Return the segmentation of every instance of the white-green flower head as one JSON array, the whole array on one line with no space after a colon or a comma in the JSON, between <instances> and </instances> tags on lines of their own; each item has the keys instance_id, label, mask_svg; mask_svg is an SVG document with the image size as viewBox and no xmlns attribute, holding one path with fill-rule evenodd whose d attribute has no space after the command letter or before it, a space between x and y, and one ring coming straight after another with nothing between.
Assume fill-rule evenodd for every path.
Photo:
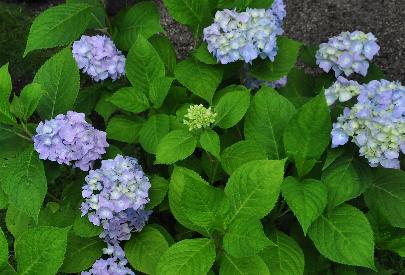
<instances>
[{"instance_id":1,"label":"white-green flower head","mask_svg":"<svg viewBox=\"0 0 405 275\"><path fill-rule=\"evenodd\" d=\"M216 113L212 111L211 107L207 108L200 104L199 105L195 104L190 106L187 113L184 117L183 123L188 126L190 131L197 129L207 128L213 123L214 123L217 115Z\"/></svg>"}]
</instances>

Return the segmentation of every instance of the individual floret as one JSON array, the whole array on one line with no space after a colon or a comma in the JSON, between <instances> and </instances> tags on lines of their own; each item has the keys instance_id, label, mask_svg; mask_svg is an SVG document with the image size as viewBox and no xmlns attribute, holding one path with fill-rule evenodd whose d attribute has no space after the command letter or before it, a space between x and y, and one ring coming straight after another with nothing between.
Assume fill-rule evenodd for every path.
<instances>
[{"instance_id":1,"label":"individual floret","mask_svg":"<svg viewBox=\"0 0 405 275\"><path fill-rule=\"evenodd\" d=\"M82 195L85 200L81 205L82 215L88 215L90 221L95 225L102 225L105 231L99 236L103 238L108 242L114 242L122 240L128 240L131 232L141 230L150 215L151 211L144 210L144 206L149 202L148 191L151 185L147 177L135 158L125 157L119 155L114 159L106 160L102 161L101 169L91 170L85 180L87 184L83 187Z\"/></svg>"},{"instance_id":2,"label":"individual floret","mask_svg":"<svg viewBox=\"0 0 405 275\"><path fill-rule=\"evenodd\" d=\"M340 102L345 102L358 95L359 95L360 91L360 86L361 86L358 82L350 80L348 80L345 78L341 76L339 76L334 84L327 89L325 91L325 95L327 103L329 106L334 104L337 100Z\"/></svg>"},{"instance_id":3,"label":"individual floret","mask_svg":"<svg viewBox=\"0 0 405 275\"><path fill-rule=\"evenodd\" d=\"M368 84L361 86L357 102L351 109L345 108L342 114L333 125L332 136L332 147L336 147L347 143L350 137L359 148L360 155L368 159L370 166L375 167L380 165L386 168L391 168L400 169L400 164L399 157L401 152L405 154L405 87L398 82L390 82L385 79L380 81L372 81Z\"/></svg>"},{"instance_id":4,"label":"individual floret","mask_svg":"<svg viewBox=\"0 0 405 275\"><path fill-rule=\"evenodd\" d=\"M102 36L98 35L94 36L89 36L83 35L80 40L74 42L73 45L72 52L78 66L84 73L86 73L96 82L104 80L108 78L115 80L125 74L125 56L116 47L111 39L106 36Z\"/></svg>"},{"instance_id":5,"label":"individual floret","mask_svg":"<svg viewBox=\"0 0 405 275\"><path fill-rule=\"evenodd\" d=\"M378 52L380 48L375 37L372 33L366 33L359 31L351 32L343 32L337 36L330 38L328 42L320 44L319 49L316 54L316 62L326 73L333 69L336 77L337 77L343 73L348 76L355 72L364 76L368 73L369 63Z\"/></svg>"},{"instance_id":6,"label":"individual floret","mask_svg":"<svg viewBox=\"0 0 405 275\"><path fill-rule=\"evenodd\" d=\"M70 165L72 162L74 167L77 167L84 171L88 171L92 166L94 161L100 158L106 152L105 148L109 146L106 140L106 133L96 129L90 124L85 121L85 114L69 111L66 115L60 114L53 119L45 122L40 122L36 130L36 134L33 138L35 150L39 153L40 159L55 161L61 164L65 164Z\"/></svg>"},{"instance_id":7,"label":"individual floret","mask_svg":"<svg viewBox=\"0 0 405 275\"><path fill-rule=\"evenodd\" d=\"M214 124L217 114L211 110L211 107L207 108L206 108L201 104L198 105L192 105L188 108L188 112L187 113L184 117L183 123L189 127L189 131L191 131L195 129L208 128L213 122Z\"/></svg>"},{"instance_id":8,"label":"individual floret","mask_svg":"<svg viewBox=\"0 0 405 275\"><path fill-rule=\"evenodd\" d=\"M213 24L204 29L204 39L208 44L208 49L217 59L220 63L225 64L241 60L250 63L255 59L259 57L263 59L268 58L273 61L277 53L277 36L283 34L282 21L285 15L285 8L282 0L277 0L271 9L248 9L244 12L239 13L234 10L227 10L217 11Z\"/></svg>"}]
</instances>

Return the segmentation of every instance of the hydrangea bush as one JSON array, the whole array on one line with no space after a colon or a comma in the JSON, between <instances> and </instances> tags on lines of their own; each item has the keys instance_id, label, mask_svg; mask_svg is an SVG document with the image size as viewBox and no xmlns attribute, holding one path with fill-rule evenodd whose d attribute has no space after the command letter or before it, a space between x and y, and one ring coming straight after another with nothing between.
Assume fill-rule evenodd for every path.
<instances>
[{"instance_id":1,"label":"hydrangea bush","mask_svg":"<svg viewBox=\"0 0 405 275\"><path fill-rule=\"evenodd\" d=\"M36 72L32 82L20 91L13 91L7 63L0 68L0 206L5 215L0 237L0 274L65 274L102 275L151 274L155 275L248 274L384 274L394 269L387 264L386 257L405 257L405 179L403 156L405 152L405 87L393 79L388 79L372 61L379 50L376 36L362 31L343 32L315 48L283 36L283 20L287 14L283 0L244 1L164 0L164 5L173 19L187 26L195 37L196 45L185 60L177 60L174 48L160 24L159 10L154 2L141 2L127 6L112 18L105 11L105 1L71 0L42 12L32 24L24 54L54 48L55 54ZM310 75L305 67L312 67Z\"/></svg>"}]
</instances>

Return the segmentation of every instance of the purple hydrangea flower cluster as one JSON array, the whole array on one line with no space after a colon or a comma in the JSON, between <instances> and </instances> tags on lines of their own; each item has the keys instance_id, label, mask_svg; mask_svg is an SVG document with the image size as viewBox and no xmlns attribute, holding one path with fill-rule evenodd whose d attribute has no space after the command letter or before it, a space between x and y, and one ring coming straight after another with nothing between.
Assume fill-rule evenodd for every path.
<instances>
[{"instance_id":1,"label":"purple hydrangea flower cluster","mask_svg":"<svg viewBox=\"0 0 405 275\"><path fill-rule=\"evenodd\" d=\"M72 52L78 66L83 72L88 74L94 81L99 81L104 80L110 77L113 81L125 74L125 56L116 47L111 39L106 36L102 36L98 35L94 36L87 36L83 35L80 40L73 42Z\"/></svg>"},{"instance_id":2,"label":"purple hydrangea flower cluster","mask_svg":"<svg viewBox=\"0 0 405 275\"><path fill-rule=\"evenodd\" d=\"M229 10L217 11L213 24L204 29L204 39L208 44L208 49L217 59L220 63L225 64L239 60L243 60L247 63L251 63L255 59L259 57L263 59L268 58L273 61L277 53L277 36L283 34L282 21L285 15L285 7L282 0L277 0L271 9L248 9L244 12L239 13L234 10Z\"/></svg>"},{"instance_id":3,"label":"purple hydrangea flower cluster","mask_svg":"<svg viewBox=\"0 0 405 275\"><path fill-rule=\"evenodd\" d=\"M74 166L84 171L88 171L92 166L94 161L101 158L102 154L106 152L105 148L109 146L106 140L106 133L96 129L90 124L85 121L85 114L69 111L66 115L60 114L53 119L45 122L40 122L36 129L36 134L33 138L35 150L39 153L40 159L46 159L60 163L69 165L72 161Z\"/></svg>"},{"instance_id":4,"label":"purple hydrangea flower cluster","mask_svg":"<svg viewBox=\"0 0 405 275\"><path fill-rule=\"evenodd\" d=\"M245 80L245 86L250 89L258 89L262 86L264 85L270 87L274 89L279 89L285 87L288 81L288 79L286 75L278 80L269 82L270 81L261 80L250 77L247 77Z\"/></svg>"},{"instance_id":5,"label":"purple hydrangea flower cluster","mask_svg":"<svg viewBox=\"0 0 405 275\"><path fill-rule=\"evenodd\" d=\"M376 41L377 41L376 37L371 33L366 33L359 31L352 32L343 32L337 36L330 38L328 42L320 44L320 47L316 54L316 62L326 73L333 69L337 77L343 73L347 76L350 76L353 72L358 73L364 76L367 74L369 63L378 52L380 48Z\"/></svg>"},{"instance_id":6,"label":"purple hydrangea flower cluster","mask_svg":"<svg viewBox=\"0 0 405 275\"><path fill-rule=\"evenodd\" d=\"M386 80L375 81L375 80L360 87L360 93L357 98L357 102L351 109L345 108L342 114L333 125L332 136L332 147L336 147L347 143L350 137L359 148L360 155L368 159L370 166L375 167L379 165L386 168L391 168L400 169L400 163L399 158L400 152L405 153L405 87L398 82L390 82Z\"/></svg>"},{"instance_id":7,"label":"purple hydrangea flower cluster","mask_svg":"<svg viewBox=\"0 0 405 275\"><path fill-rule=\"evenodd\" d=\"M104 254L109 255L110 256L106 259L101 258L97 260L89 271L82 272L81 275L135 275L135 273L130 269L125 266L128 262L125 256L124 250L118 245L108 245L108 247L103 250Z\"/></svg>"},{"instance_id":8,"label":"purple hydrangea flower cluster","mask_svg":"<svg viewBox=\"0 0 405 275\"><path fill-rule=\"evenodd\" d=\"M137 231L141 230L148 218L151 212L144 210L144 206L149 202L148 191L151 185L145 174L135 158L125 157L118 155L115 159L103 160L100 169L95 170L91 170L86 178L86 184L83 188L82 195L85 199L81 207L82 215L88 214L90 222L97 226L102 224L104 231L100 236L110 243L115 243L122 240L128 240L132 231Z\"/></svg>"},{"instance_id":9,"label":"purple hydrangea flower cluster","mask_svg":"<svg viewBox=\"0 0 405 275\"><path fill-rule=\"evenodd\" d=\"M341 76L339 76L336 81L332 86L325 90L325 95L327 103L329 106L334 104L337 100L340 102L345 102L358 95L359 95L360 91L360 87L361 85L357 82L352 80L348 80L345 78Z\"/></svg>"}]
</instances>

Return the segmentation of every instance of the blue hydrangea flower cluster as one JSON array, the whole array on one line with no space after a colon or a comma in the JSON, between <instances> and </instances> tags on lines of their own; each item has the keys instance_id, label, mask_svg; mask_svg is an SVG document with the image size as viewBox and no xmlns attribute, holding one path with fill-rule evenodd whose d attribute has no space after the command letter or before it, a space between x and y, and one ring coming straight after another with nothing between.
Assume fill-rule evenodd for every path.
<instances>
[{"instance_id":1,"label":"blue hydrangea flower cluster","mask_svg":"<svg viewBox=\"0 0 405 275\"><path fill-rule=\"evenodd\" d=\"M379 165L386 168L391 168L400 169L400 164L399 157L401 152L405 154L405 87L398 82L390 82L386 80L376 81L375 80L360 87L360 93L357 98L357 102L351 109L345 108L342 114L333 125L332 136L332 147L336 147L347 143L350 137L359 148L360 155L368 159L370 166L375 167Z\"/></svg>"},{"instance_id":2,"label":"blue hydrangea flower cluster","mask_svg":"<svg viewBox=\"0 0 405 275\"><path fill-rule=\"evenodd\" d=\"M285 87L288 81L288 79L286 75L278 80L269 82L270 81L261 80L250 77L247 77L245 80L245 86L250 89L258 89L262 86L265 86L270 87L274 89L279 89Z\"/></svg>"},{"instance_id":3,"label":"blue hydrangea flower cluster","mask_svg":"<svg viewBox=\"0 0 405 275\"><path fill-rule=\"evenodd\" d=\"M361 85L357 82L352 80L348 80L345 78L341 76L339 76L336 81L332 86L325 90L325 95L327 103L329 106L334 104L337 100L340 102L345 102L358 95L359 95L360 91L360 87Z\"/></svg>"},{"instance_id":4,"label":"blue hydrangea flower cluster","mask_svg":"<svg viewBox=\"0 0 405 275\"><path fill-rule=\"evenodd\" d=\"M106 259L101 258L97 260L89 271L81 272L81 275L135 275L135 273L130 269L125 266L128 262L125 256L124 250L118 245L108 245L108 247L103 250L104 254L109 255L110 256Z\"/></svg>"},{"instance_id":5,"label":"blue hydrangea flower cluster","mask_svg":"<svg viewBox=\"0 0 405 275\"><path fill-rule=\"evenodd\" d=\"M101 81L110 78L114 81L125 74L125 56L116 47L111 39L106 36L102 36L98 35L94 36L89 36L83 35L80 40L73 42L72 52L78 66L83 72L87 74L95 81Z\"/></svg>"},{"instance_id":6,"label":"blue hydrangea flower cluster","mask_svg":"<svg viewBox=\"0 0 405 275\"><path fill-rule=\"evenodd\" d=\"M350 76L353 72L358 73L364 76L367 74L369 63L378 52L380 48L376 41L377 41L376 37L371 33L366 33L359 31L352 32L343 32L337 36L330 38L328 42L320 44L319 49L316 54L316 62L326 73L333 69L337 77L343 73L347 76Z\"/></svg>"},{"instance_id":7,"label":"blue hydrangea flower cluster","mask_svg":"<svg viewBox=\"0 0 405 275\"><path fill-rule=\"evenodd\" d=\"M94 161L100 158L105 153L108 146L106 139L106 133L96 129L90 124L85 121L85 114L69 111L66 115L60 114L53 119L45 122L40 122L36 129L36 134L33 138L35 150L39 153L40 159L55 161L61 164L65 164L70 165L72 161L74 166L84 171L88 171L92 166Z\"/></svg>"},{"instance_id":8,"label":"blue hydrangea flower cluster","mask_svg":"<svg viewBox=\"0 0 405 275\"><path fill-rule=\"evenodd\" d=\"M100 236L109 243L115 243L122 240L129 240L131 232L141 230L148 219L151 212L144 210L144 206L149 202L148 191L151 186L149 180L146 176L135 158L125 157L118 155L115 159L103 160L100 169L95 170L91 170L85 180L87 184L82 189L82 195L85 200L81 205L82 215L88 215L90 222L97 226L102 225L104 230Z\"/></svg>"},{"instance_id":9,"label":"blue hydrangea flower cluster","mask_svg":"<svg viewBox=\"0 0 405 275\"><path fill-rule=\"evenodd\" d=\"M208 49L217 59L220 63L225 64L234 62L240 60L250 63L255 59L259 57L263 59L268 58L273 61L277 53L277 36L283 34L282 23L282 19L286 16L285 7L282 0L277 0L271 9L248 9L244 12L239 13L234 10L229 10L217 11L213 24L204 29L204 39L208 44Z\"/></svg>"}]
</instances>

